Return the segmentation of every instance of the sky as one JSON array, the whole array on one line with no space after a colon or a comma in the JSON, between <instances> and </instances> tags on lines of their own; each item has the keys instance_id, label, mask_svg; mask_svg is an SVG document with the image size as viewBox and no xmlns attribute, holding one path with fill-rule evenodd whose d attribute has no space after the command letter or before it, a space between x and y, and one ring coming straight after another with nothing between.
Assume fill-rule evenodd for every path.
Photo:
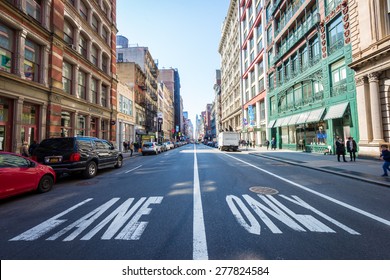
<instances>
[{"instance_id":1,"label":"sky","mask_svg":"<svg viewBox=\"0 0 390 280\"><path fill-rule=\"evenodd\" d=\"M214 100L214 92L213 88L216 80L216 70L221 68L220 57L218 50L221 37L222 24L227 14L230 0L117 0L117 21L118 35L126 36L131 46L148 47L150 53L154 60L158 60L158 69L169 68L178 69L181 87L181 94L183 101L183 111L187 111L192 122L195 126L196 115L206 110L206 105Z\"/></svg>"}]
</instances>

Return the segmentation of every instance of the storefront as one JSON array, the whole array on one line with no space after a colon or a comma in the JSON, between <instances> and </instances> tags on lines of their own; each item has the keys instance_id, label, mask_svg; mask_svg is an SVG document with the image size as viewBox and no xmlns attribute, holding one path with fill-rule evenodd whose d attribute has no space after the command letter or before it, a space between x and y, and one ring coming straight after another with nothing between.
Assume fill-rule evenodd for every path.
<instances>
[{"instance_id":1,"label":"storefront","mask_svg":"<svg viewBox=\"0 0 390 280\"><path fill-rule=\"evenodd\" d=\"M14 104L13 100L8 98L2 97L0 95L0 151L11 151L12 147L12 137L13 119L12 120L13 113L13 104Z\"/></svg>"},{"instance_id":2,"label":"storefront","mask_svg":"<svg viewBox=\"0 0 390 280\"><path fill-rule=\"evenodd\" d=\"M277 139L277 144L279 148L294 150L300 150L309 152L322 153L328 150L334 151L334 143L337 136L345 139L351 136L356 138L356 130L353 125L350 102L343 102L343 103L332 105L327 108L320 108L310 111L300 113L279 118L275 120L271 120L267 125L271 130L271 135Z\"/></svg>"}]
</instances>

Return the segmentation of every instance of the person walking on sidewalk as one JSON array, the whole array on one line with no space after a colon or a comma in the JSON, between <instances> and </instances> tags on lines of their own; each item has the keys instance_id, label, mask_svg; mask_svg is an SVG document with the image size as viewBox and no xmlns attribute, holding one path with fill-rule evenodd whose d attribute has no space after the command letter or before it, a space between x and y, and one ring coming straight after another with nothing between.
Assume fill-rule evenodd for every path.
<instances>
[{"instance_id":1,"label":"person walking on sidewalk","mask_svg":"<svg viewBox=\"0 0 390 280\"><path fill-rule=\"evenodd\" d=\"M335 144L336 146L336 151L338 162L340 162L340 156L342 155L344 163L345 161L346 163L345 154L345 146L343 140L338 136L335 138L337 139Z\"/></svg>"},{"instance_id":2,"label":"person walking on sidewalk","mask_svg":"<svg viewBox=\"0 0 390 280\"><path fill-rule=\"evenodd\" d=\"M347 152L349 152L350 156L350 161L356 161L357 144L353 137L349 137L347 143L346 142L347 148Z\"/></svg>"},{"instance_id":3,"label":"person walking on sidewalk","mask_svg":"<svg viewBox=\"0 0 390 280\"><path fill-rule=\"evenodd\" d=\"M274 136L271 141L271 150L276 150L276 140Z\"/></svg>"},{"instance_id":4,"label":"person walking on sidewalk","mask_svg":"<svg viewBox=\"0 0 390 280\"><path fill-rule=\"evenodd\" d=\"M267 148L267 150L269 150L270 142L268 139L266 139L265 144Z\"/></svg>"},{"instance_id":5,"label":"person walking on sidewalk","mask_svg":"<svg viewBox=\"0 0 390 280\"><path fill-rule=\"evenodd\" d=\"M132 157L134 149L134 144L135 143L131 142L129 147L130 151L130 157Z\"/></svg>"},{"instance_id":6,"label":"person walking on sidewalk","mask_svg":"<svg viewBox=\"0 0 390 280\"><path fill-rule=\"evenodd\" d=\"M382 145L381 148L382 151L380 157L381 158L385 161L384 162L382 166L384 173L382 174L383 178L385 175L386 177L388 176L388 172L386 171L390 171L390 151L389 151L387 146L386 145Z\"/></svg>"}]
</instances>

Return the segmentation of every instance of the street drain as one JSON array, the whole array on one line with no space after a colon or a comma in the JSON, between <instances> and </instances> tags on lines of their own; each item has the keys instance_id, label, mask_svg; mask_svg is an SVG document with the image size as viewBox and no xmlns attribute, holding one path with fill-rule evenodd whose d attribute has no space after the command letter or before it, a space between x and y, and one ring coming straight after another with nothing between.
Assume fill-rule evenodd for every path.
<instances>
[{"instance_id":1,"label":"street drain","mask_svg":"<svg viewBox=\"0 0 390 280\"><path fill-rule=\"evenodd\" d=\"M267 187L262 187L257 186L253 187L250 187L249 190L253 192L258 194L269 195L274 195L278 193L279 192L275 189Z\"/></svg>"}]
</instances>

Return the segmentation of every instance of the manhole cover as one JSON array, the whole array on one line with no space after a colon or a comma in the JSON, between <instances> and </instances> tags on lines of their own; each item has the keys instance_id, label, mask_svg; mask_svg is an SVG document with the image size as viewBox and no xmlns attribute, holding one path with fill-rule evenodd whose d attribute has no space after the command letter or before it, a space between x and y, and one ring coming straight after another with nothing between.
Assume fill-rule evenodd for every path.
<instances>
[{"instance_id":1,"label":"manhole cover","mask_svg":"<svg viewBox=\"0 0 390 280\"><path fill-rule=\"evenodd\" d=\"M271 195L277 194L279 192L275 189L267 187L262 187L256 186L254 187L250 187L249 190L253 192L258 194Z\"/></svg>"}]
</instances>

